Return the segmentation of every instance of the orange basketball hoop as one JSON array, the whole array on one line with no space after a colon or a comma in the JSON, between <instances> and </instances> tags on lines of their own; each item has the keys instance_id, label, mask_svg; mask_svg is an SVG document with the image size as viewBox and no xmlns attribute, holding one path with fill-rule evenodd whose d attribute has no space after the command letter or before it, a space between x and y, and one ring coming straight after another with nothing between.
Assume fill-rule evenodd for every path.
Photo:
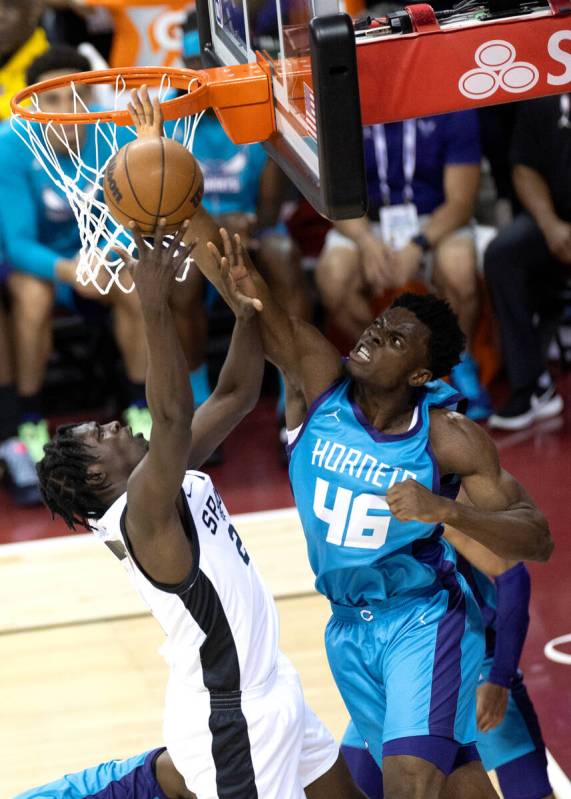
<instances>
[{"instance_id":1,"label":"orange basketball hoop","mask_svg":"<svg viewBox=\"0 0 571 799\"><path fill-rule=\"evenodd\" d=\"M130 89L143 86L183 90L184 94L176 98L163 100L161 106L165 120L173 120L197 114L212 107L230 139L237 144L265 141L275 130L271 83L269 77L269 68L260 55L257 63L198 70L163 67L132 67L82 72L51 79L25 88L11 99L12 114L24 119L43 124L93 124L97 122L110 122L122 126L131 124L129 112L124 108L90 111L79 98L74 113L56 114L41 111L41 98L47 91L78 86L105 85L115 87L116 98Z\"/></svg>"},{"instance_id":2,"label":"orange basketball hoop","mask_svg":"<svg viewBox=\"0 0 571 799\"><path fill-rule=\"evenodd\" d=\"M76 280L84 285L92 284L103 294L108 293L114 285L127 292L133 289L132 281L124 280L122 264L115 251L117 246L133 251L135 245L129 231L113 219L103 197L104 173L109 159L136 134L127 106L131 90L146 85L157 93L165 121L164 135L174 139L191 151L197 123L206 109L213 108L228 136L237 144L264 141L275 132L273 100L268 67L260 56L257 63L197 70L162 67L141 67L119 68L70 74L27 87L12 99L12 126L68 200L77 220L81 244ZM66 89L71 92L73 112L51 113L42 108L42 98L46 93ZM87 86L109 88L111 110L89 108L82 88ZM172 97L175 90L183 94Z\"/></svg>"}]
</instances>

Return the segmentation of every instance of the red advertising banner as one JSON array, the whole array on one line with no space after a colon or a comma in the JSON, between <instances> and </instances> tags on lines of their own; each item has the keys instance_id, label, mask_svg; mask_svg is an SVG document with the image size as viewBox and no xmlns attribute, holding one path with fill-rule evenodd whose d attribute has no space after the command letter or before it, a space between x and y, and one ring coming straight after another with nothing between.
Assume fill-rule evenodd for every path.
<instances>
[{"instance_id":1,"label":"red advertising banner","mask_svg":"<svg viewBox=\"0 0 571 799\"><path fill-rule=\"evenodd\" d=\"M405 119L509 102L571 91L571 3L565 2L563 13L555 14L547 11L515 18L440 29L429 23L426 30L399 36L388 36L357 44L357 53L362 119L364 125Z\"/></svg>"}]
</instances>

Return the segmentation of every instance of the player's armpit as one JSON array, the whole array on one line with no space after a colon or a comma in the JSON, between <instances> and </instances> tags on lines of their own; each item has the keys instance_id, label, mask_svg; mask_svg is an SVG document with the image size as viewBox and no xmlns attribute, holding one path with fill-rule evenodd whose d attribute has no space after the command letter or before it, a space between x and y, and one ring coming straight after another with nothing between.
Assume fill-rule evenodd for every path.
<instances>
[{"instance_id":1,"label":"player's armpit","mask_svg":"<svg viewBox=\"0 0 571 799\"><path fill-rule=\"evenodd\" d=\"M316 327L304 320L293 318L292 322L295 341L295 360L293 366L287 373L289 378L294 371L293 384L300 389L308 406L328 388L336 380L342 375L343 370L341 357L339 352Z\"/></svg>"},{"instance_id":2,"label":"player's armpit","mask_svg":"<svg viewBox=\"0 0 571 799\"><path fill-rule=\"evenodd\" d=\"M192 552L188 537L183 529L179 505L181 488L187 463L191 440L187 425L180 423L167 424L153 424L148 452L130 475L127 485L127 510L125 520L127 534L137 560L148 575L158 582L174 585L183 581L192 569Z\"/></svg>"},{"instance_id":3,"label":"player's armpit","mask_svg":"<svg viewBox=\"0 0 571 799\"><path fill-rule=\"evenodd\" d=\"M548 559L553 548L548 522L520 483L501 467L495 446L484 430L462 415L443 411L431 414L431 443L442 474L458 473L461 477L463 489L472 505L449 501L445 502L445 513L442 520L485 546L501 557L515 560L526 559L543 561Z\"/></svg>"},{"instance_id":4,"label":"player's armpit","mask_svg":"<svg viewBox=\"0 0 571 799\"><path fill-rule=\"evenodd\" d=\"M183 527L179 512L175 505L169 518L163 521L161 533L153 536L142 534L137 517L133 518L130 514L128 505L125 525L132 553L143 572L155 582L171 586L177 586L186 581L192 573L193 565L193 555L191 542Z\"/></svg>"}]
</instances>

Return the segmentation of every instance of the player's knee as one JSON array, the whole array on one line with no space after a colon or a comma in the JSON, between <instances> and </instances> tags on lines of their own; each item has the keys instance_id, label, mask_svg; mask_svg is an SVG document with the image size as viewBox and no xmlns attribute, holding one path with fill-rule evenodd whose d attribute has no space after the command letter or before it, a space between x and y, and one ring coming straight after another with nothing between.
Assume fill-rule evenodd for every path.
<instances>
[{"instance_id":1,"label":"player's knee","mask_svg":"<svg viewBox=\"0 0 571 799\"><path fill-rule=\"evenodd\" d=\"M383 779L384 799L438 799L444 783L444 775L432 764L422 758L407 756L397 756L384 759L383 764Z\"/></svg>"},{"instance_id":2,"label":"player's knee","mask_svg":"<svg viewBox=\"0 0 571 799\"><path fill-rule=\"evenodd\" d=\"M474 301L477 297L478 292L477 283L474 273L458 265L458 268L452 269L442 270L437 278L435 277L435 282L440 292L454 305L459 302L465 302Z\"/></svg>"},{"instance_id":3,"label":"player's knee","mask_svg":"<svg viewBox=\"0 0 571 799\"><path fill-rule=\"evenodd\" d=\"M456 236L447 239L437 247L435 254L435 264L436 268L440 268L451 272L455 270L468 274L475 275L476 267L476 253L473 241L467 237Z\"/></svg>"}]
</instances>

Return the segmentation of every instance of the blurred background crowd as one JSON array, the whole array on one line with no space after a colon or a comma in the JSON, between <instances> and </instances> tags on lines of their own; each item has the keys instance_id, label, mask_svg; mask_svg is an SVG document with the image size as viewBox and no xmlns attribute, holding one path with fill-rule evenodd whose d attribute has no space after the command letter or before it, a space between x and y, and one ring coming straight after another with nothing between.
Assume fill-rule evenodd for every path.
<instances>
[{"instance_id":1,"label":"blurred background crowd","mask_svg":"<svg viewBox=\"0 0 571 799\"><path fill-rule=\"evenodd\" d=\"M363 128L369 203L367 216L332 224L311 209L259 144L235 146L227 137L214 114L207 112L199 124L193 150L205 174L204 206L224 226L239 233L283 303L294 315L317 322L343 353L348 351L373 318L402 291L434 292L446 298L457 313L468 344L449 380L468 398L468 415L495 429L519 430L561 413L566 399L556 386L571 357L571 131L569 94L529 101ZM162 39L135 37L136 23L144 26L148 3L137 11L70 0L0 0L0 437L2 476L16 504L29 505L39 501L34 467L57 419L96 408L104 419L120 415L137 432L148 434L151 425L144 394L145 358L140 312L135 294L111 293L105 298L75 283L75 268L80 242L76 221L64 195L51 182L8 124L10 97L24 86L47 78L113 64L183 63L199 69L199 48L194 9L186 2L171 0L172 13ZM189 375L198 405L207 398L225 353L232 321L215 292L194 269L188 276L194 291L184 337ZM276 397L276 445L283 432L284 391L277 376L269 367L264 391Z\"/></svg>"}]
</instances>

